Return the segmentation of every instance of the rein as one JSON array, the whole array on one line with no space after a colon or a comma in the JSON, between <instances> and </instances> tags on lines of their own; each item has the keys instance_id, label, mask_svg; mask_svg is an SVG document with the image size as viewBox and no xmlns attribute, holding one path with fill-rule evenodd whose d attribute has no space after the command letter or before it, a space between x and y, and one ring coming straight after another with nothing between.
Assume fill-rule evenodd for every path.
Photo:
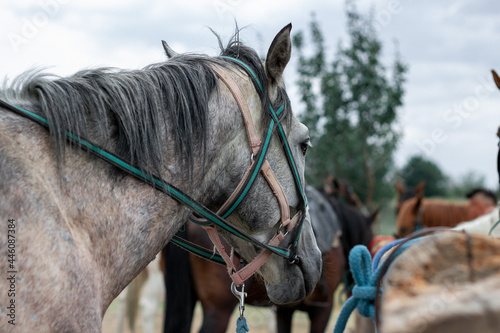
<instances>
[{"instance_id":1,"label":"rein","mask_svg":"<svg viewBox=\"0 0 500 333\"><path fill-rule=\"evenodd\" d=\"M230 272L231 277L236 285L240 285L254 273L272 253L287 259L292 263L297 263L299 259L296 252L306 212L307 202L295 163L283 129L280 123L279 117L284 108L284 104L276 112L270 104L269 110L272 117L264 143L261 143L254 126L249 109L237 84L229 75L217 67L213 67L218 77L227 85L237 102L243 116L252 152L253 159L250 166L234 192L217 213L212 211L157 175L150 176L114 154L93 144L93 143L66 130L66 138L71 143L112 165L131 176L152 186L190 209L203 219L191 217L190 221L202 225L207 231L218 250L220 255L216 255L211 251L175 236L171 239L174 243L196 254L221 264L225 262ZM276 234L267 245L225 220L238 206L250 189L259 173L263 174L276 196L280 206L281 216L281 222ZM265 158L270 141L276 129L283 145L288 162L294 176L297 189L301 201L297 214L290 219L290 211L284 192ZM231 260L223 248L214 226L219 227L236 236L256 246L265 249L248 265L238 273ZM48 120L29 111L0 100L0 106L28 119L49 130L49 124ZM248 73L254 84L260 88L260 95L264 94L262 86L253 71L244 63L234 58L222 57L238 64ZM279 248L279 244L283 239L297 225L298 234L289 248Z\"/></svg>"}]
</instances>

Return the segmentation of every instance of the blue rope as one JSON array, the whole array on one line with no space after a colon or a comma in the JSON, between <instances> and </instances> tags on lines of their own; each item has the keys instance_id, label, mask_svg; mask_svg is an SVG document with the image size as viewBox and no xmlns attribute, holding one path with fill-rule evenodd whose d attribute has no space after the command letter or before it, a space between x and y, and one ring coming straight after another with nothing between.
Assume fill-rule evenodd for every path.
<instances>
[{"instance_id":1,"label":"blue rope","mask_svg":"<svg viewBox=\"0 0 500 333\"><path fill-rule=\"evenodd\" d=\"M361 315L375 319L375 311L374 300L377 292L376 287L377 275L372 273L372 261L371 256L367 248L362 245L357 245L350 251L349 258L350 267L355 283L352 292L352 296L345 303L342 308L338 318L333 333L342 333L345 329L348 320L352 312L357 308Z\"/></svg>"},{"instance_id":2,"label":"blue rope","mask_svg":"<svg viewBox=\"0 0 500 333\"><path fill-rule=\"evenodd\" d=\"M237 322L236 329L236 333L244 333L249 332L249 330L248 326L246 322L246 318L243 316L242 318L238 317Z\"/></svg>"},{"instance_id":3,"label":"blue rope","mask_svg":"<svg viewBox=\"0 0 500 333\"><path fill-rule=\"evenodd\" d=\"M373 264L371 256L366 246L362 245L355 246L349 253L349 265L356 285L352 288L352 296L344 303L334 328L334 333L340 333L344 332L348 320L352 312L357 308L360 314L375 321L375 299L378 293L382 293L381 289L377 291L377 281L382 269L383 265L380 265L380 259L385 252L403 242L406 239L401 239L390 243L381 248L378 254L381 255L375 257ZM391 262L409 246L422 238L417 238L409 241L399 247L390 259Z\"/></svg>"},{"instance_id":4,"label":"blue rope","mask_svg":"<svg viewBox=\"0 0 500 333\"><path fill-rule=\"evenodd\" d=\"M377 269L380 263L380 261L384 254L395 246L406 240L405 238L401 238L391 242L385 245L378 251L374 257L373 262L373 270Z\"/></svg>"}]
</instances>

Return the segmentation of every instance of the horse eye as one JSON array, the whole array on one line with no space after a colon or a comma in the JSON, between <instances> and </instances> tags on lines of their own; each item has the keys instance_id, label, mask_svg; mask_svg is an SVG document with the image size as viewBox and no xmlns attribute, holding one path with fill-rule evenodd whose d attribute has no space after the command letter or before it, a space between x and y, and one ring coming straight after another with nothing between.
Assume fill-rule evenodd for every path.
<instances>
[{"instance_id":1,"label":"horse eye","mask_svg":"<svg viewBox=\"0 0 500 333\"><path fill-rule=\"evenodd\" d=\"M307 152L308 147L312 146L311 145L309 137L308 139L307 139L300 144L303 155L305 156Z\"/></svg>"}]
</instances>

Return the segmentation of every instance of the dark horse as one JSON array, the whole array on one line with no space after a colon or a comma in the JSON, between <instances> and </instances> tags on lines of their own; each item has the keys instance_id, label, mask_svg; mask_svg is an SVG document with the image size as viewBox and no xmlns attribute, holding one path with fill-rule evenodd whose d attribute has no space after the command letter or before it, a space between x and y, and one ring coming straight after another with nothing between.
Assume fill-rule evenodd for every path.
<instances>
[{"instance_id":1,"label":"dark horse","mask_svg":"<svg viewBox=\"0 0 500 333\"><path fill-rule=\"evenodd\" d=\"M302 232L292 229L281 245L296 244L298 259L294 264L273 253L258 272L265 283L267 293L275 303L296 302L309 295L320 278L321 258L302 199L304 177L305 151L308 145L308 130L293 114L281 77L291 53L290 24L277 34L270 47L264 65L255 51L234 39L222 51L222 58L199 55L179 55L165 62L134 71L107 69L86 70L66 78L56 78L37 72L27 72L0 92L0 218L4 226L0 230L0 248L10 251L10 261L1 259L0 270L12 278L0 278L2 331L37 332L100 332L104 313L112 301L161 250L192 213L193 209L218 222L223 221L213 214L227 199L244 176L254 149L259 150L259 159L275 173L289 206L303 217ZM248 240L257 238L266 242L277 233L282 213L274 192L260 173L253 173L255 182L227 220ZM226 239L248 263L261 250L262 242L250 242L226 234ZM249 146L247 118L252 118L257 136L268 135L267 155L259 146ZM244 101L247 105L245 120L240 105ZM280 108L279 123L271 111ZM296 167L291 171L291 155ZM6 293L13 286L15 295ZM287 140L287 152L282 147Z\"/></svg>"},{"instance_id":2,"label":"dark horse","mask_svg":"<svg viewBox=\"0 0 500 333\"><path fill-rule=\"evenodd\" d=\"M292 306L277 306L278 333L291 332L291 324L294 311L299 310L307 312L311 323L310 332L324 332L333 308L333 293L341 281L347 266L347 256L351 248L358 244L368 245L373 236L370 226L373 220L373 216L367 218L354 208L341 203L335 197L329 197L317 190L307 187L306 191L310 205L311 220L317 237L317 242L323 254L323 274L312 294L303 301ZM166 289L166 305L164 327L165 333L190 333L193 312L197 299L202 303L204 317L200 332L225 332L232 312L238 301L229 291L231 282L224 267L188 253L170 243L166 249L166 273L165 277ZM244 289L248 294L245 303L257 306L272 306L273 304L267 296L261 280L256 278L248 280ZM181 232L189 240L209 247L210 243L205 232L195 225L188 224L186 229ZM340 227L342 231L339 245L338 232Z\"/></svg>"}]
</instances>

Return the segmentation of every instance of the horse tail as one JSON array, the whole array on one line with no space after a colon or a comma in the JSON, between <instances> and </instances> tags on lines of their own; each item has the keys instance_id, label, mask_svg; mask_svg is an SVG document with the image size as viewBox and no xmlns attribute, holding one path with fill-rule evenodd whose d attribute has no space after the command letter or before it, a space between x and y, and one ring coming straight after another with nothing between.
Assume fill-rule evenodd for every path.
<instances>
[{"instance_id":1,"label":"horse tail","mask_svg":"<svg viewBox=\"0 0 500 333\"><path fill-rule=\"evenodd\" d=\"M129 284L128 289L126 296L126 315L128 319L128 324L131 332L135 332L135 326L138 312L139 304L140 292L142 287L146 281L148 277L148 273L146 269L142 270L138 276Z\"/></svg>"},{"instance_id":2,"label":"horse tail","mask_svg":"<svg viewBox=\"0 0 500 333\"><path fill-rule=\"evenodd\" d=\"M165 249L165 277L166 295L164 323L164 333L189 333L196 299L196 293L192 285L190 262L188 252L169 242ZM181 237L187 238L187 225L176 234Z\"/></svg>"}]
</instances>

